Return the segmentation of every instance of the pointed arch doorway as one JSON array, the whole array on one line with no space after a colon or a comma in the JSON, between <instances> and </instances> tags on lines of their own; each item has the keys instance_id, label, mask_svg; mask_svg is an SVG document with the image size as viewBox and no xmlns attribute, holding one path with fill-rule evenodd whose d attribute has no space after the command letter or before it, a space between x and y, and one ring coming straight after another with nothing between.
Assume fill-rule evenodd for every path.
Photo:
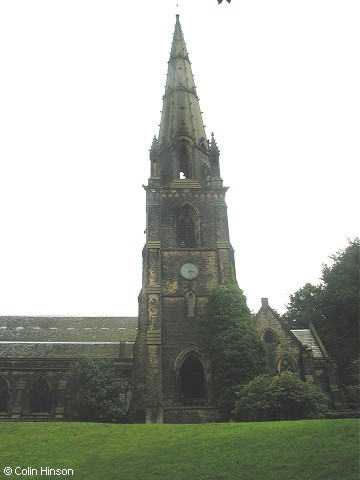
<instances>
[{"instance_id":1,"label":"pointed arch doorway","mask_svg":"<svg viewBox=\"0 0 360 480\"><path fill-rule=\"evenodd\" d=\"M191 399L205 399L205 381L204 370L203 366L201 362L197 357L193 355L189 355L184 361L181 367L180 372L181 397L184 401L188 401Z\"/></svg>"},{"instance_id":2,"label":"pointed arch doorway","mask_svg":"<svg viewBox=\"0 0 360 480\"><path fill-rule=\"evenodd\" d=\"M198 347L194 346L188 346L178 356L175 362L175 367L178 396L178 401L184 405L204 405L208 403L210 396L210 368L209 363Z\"/></svg>"}]
</instances>

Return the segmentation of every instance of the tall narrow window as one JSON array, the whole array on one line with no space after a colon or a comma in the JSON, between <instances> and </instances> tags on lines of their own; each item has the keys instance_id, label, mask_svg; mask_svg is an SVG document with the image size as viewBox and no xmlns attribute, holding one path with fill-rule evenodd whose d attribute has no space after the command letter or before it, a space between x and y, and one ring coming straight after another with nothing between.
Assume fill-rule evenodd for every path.
<instances>
[{"instance_id":1,"label":"tall narrow window","mask_svg":"<svg viewBox=\"0 0 360 480\"><path fill-rule=\"evenodd\" d=\"M180 179L182 176L183 173L183 178L190 178L190 161L188 151L186 146L182 145L180 152L180 166L179 164L180 170Z\"/></svg>"},{"instance_id":2,"label":"tall narrow window","mask_svg":"<svg viewBox=\"0 0 360 480\"><path fill-rule=\"evenodd\" d=\"M179 221L178 226L178 243L180 247L185 247L187 242L187 224L186 222L183 218Z\"/></svg>"},{"instance_id":3,"label":"tall narrow window","mask_svg":"<svg viewBox=\"0 0 360 480\"><path fill-rule=\"evenodd\" d=\"M3 377L0 377L0 412L7 412L8 407L9 395L9 390L7 382Z\"/></svg>"},{"instance_id":4,"label":"tall narrow window","mask_svg":"<svg viewBox=\"0 0 360 480\"><path fill-rule=\"evenodd\" d=\"M31 390L30 396L31 408L31 412L42 412L42 413L50 411L51 400L50 391L49 385L45 378L35 382Z\"/></svg>"},{"instance_id":5,"label":"tall narrow window","mask_svg":"<svg viewBox=\"0 0 360 480\"><path fill-rule=\"evenodd\" d=\"M195 247L195 228L193 220L190 218L189 222L187 224L187 241L190 249Z\"/></svg>"},{"instance_id":6,"label":"tall narrow window","mask_svg":"<svg viewBox=\"0 0 360 480\"><path fill-rule=\"evenodd\" d=\"M180 209L177 219L177 241L178 247L183 248L196 248L196 214L194 210L188 205Z\"/></svg>"},{"instance_id":7,"label":"tall narrow window","mask_svg":"<svg viewBox=\"0 0 360 480\"><path fill-rule=\"evenodd\" d=\"M190 317L194 317L195 316L194 312L195 304L195 296L193 292L189 291L186 295L187 305L188 315L186 316Z\"/></svg>"}]
</instances>

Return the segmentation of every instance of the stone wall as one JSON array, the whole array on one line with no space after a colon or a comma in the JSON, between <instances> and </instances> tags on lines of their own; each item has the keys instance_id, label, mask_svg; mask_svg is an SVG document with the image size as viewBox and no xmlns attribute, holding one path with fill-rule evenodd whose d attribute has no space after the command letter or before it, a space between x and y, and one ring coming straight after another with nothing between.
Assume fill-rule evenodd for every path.
<instances>
[{"instance_id":1,"label":"stone wall","mask_svg":"<svg viewBox=\"0 0 360 480\"><path fill-rule=\"evenodd\" d=\"M174 424L176 423L191 424L198 423L221 422L222 418L221 412L219 409L212 407L204 407L200 408L192 407L164 407L164 423L170 423Z\"/></svg>"}]
</instances>

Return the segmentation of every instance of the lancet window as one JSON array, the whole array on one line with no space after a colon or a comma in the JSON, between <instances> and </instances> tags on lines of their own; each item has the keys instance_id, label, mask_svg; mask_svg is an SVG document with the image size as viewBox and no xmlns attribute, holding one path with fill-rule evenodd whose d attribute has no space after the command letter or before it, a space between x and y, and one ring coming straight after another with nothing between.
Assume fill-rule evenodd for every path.
<instances>
[{"instance_id":1,"label":"lancet window","mask_svg":"<svg viewBox=\"0 0 360 480\"><path fill-rule=\"evenodd\" d=\"M193 208L189 205L185 205L179 212L177 218L177 243L178 247L183 248L196 248L196 235L197 219L197 215Z\"/></svg>"},{"instance_id":2,"label":"lancet window","mask_svg":"<svg viewBox=\"0 0 360 480\"><path fill-rule=\"evenodd\" d=\"M190 291L186 293L187 309L187 316L190 317L194 317L195 315L194 311L195 309L195 294L192 292Z\"/></svg>"}]
</instances>

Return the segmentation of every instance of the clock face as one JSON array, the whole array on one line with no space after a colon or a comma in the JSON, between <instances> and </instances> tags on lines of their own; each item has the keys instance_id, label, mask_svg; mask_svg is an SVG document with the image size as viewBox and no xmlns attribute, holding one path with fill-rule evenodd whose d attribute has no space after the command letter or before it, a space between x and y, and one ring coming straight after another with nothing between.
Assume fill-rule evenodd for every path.
<instances>
[{"instance_id":1,"label":"clock face","mask_svg":"<svg viewBox=\"0 0 360 480\"><path fill-rule=\"evenodd\" d=\"M194 279L198 276L199 272L199 270L197 266L195 264L191 263L185 263L181 266L180 271L182 277L189 280Z\"/></svg>"}]
</instances>

